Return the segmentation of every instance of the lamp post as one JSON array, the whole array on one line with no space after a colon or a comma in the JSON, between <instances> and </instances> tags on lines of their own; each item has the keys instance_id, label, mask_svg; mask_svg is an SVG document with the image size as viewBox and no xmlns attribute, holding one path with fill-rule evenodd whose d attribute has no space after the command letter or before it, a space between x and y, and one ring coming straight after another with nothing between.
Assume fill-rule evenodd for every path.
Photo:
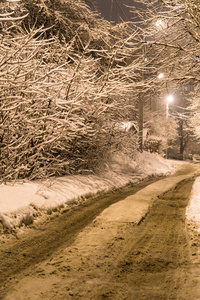
<instances>
[{"instance_id":1,"label":"lamp post","mask_svg":"<svg viewBox=\"0 0 200 300\"><path fill-rule=\"evenodd\" d=\"M168 118L169 114L169 104L173 102L174 98L173 99L173 95L168 95L166 101L166 118Z\"/></svg>"},{"instance_id":2,"label":"lamp post","mask_svg":"<svg viewBox=\"0 0 200 300\"><path fill-rule=\"evenodd\" d=\"M142 153L143 151L143 96L140 92L139 99L139 104L138 109L139 117L138 121L139 133L139 149Z\"/></svg>"},{"instance_id":3,"label":"lamp post","mask_svg":"<svg viewBox=\"0 0 200 300\"><path fill-rule=\"evenodd\" d=\"M143 151L143 126L144 118L143 114L144 104L144 93L140 93L139 96L138 113L138 119L139 137L139 149L142 153ZM163 25L164 25L163 21L160 19L158 19L155 25L159 29L157 30L163 29ZM144 45L143 52L144 62L146 62L148 61L148 57L147 59L146 55L145 37L145 35L144 38ZM145 75L143 70L142 72L142 80L145 85ZM159 79L163 78L164 76L163 72L162 74L161 72L158 76Z\"/></svg>"},{"instance_id":4,"label":"lamp post","mask_svg":"<svg viewBox=\"0 0 200 300\"><path fill-rule=\"evenodd\" d=\"M140 152L143 152L143 127L144 117L143 113L144 105L144 98L145 92L140 92L139 95L138 112L138 125L139 133L138 131L139 137L139 148ZM144 59L144 63L146 63L148 60L146 56L146 49L145 44L143 50ZM145 85L145 78L144 69L142 72L142 80ZM145 43L145 39L144 37L144 41Z\"/></svg>"},{"instance_id":5,"label":"lamp post","mask_svg":"<svg viewBox=\"0 0 200 300\"><path fill-rule=\"evenodd\" d=\"M168 95L166 99L166 119L168 119L169 115L169 107L170 103L172 103L174 99L173 96L174 95ZM166 153L166 159L168 159L168 140L167 138Z\"/></svg>"}]
</instances>

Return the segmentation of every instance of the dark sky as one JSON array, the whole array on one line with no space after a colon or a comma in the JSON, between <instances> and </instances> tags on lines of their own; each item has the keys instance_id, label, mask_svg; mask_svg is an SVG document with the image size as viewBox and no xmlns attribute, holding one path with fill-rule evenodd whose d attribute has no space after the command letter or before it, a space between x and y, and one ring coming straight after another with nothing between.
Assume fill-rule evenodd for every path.
<instances>
[{"instance_id":1,"label":"dark sky","mask_svg":"<svg viewBox=\"0 0 200 300\"><path fill-rule=\"evenodd\" d=\"M131 14L129 13L129 9L124 5L129 5L129 6L133 5L133 0L113 0L113 4L112 9L111 11L111 6L112 0L96 0L97 6L102 15L106 20L111 21L119 22L120 21L120 17L125 21L131 20Z\"/></svg>"}]
</instances>

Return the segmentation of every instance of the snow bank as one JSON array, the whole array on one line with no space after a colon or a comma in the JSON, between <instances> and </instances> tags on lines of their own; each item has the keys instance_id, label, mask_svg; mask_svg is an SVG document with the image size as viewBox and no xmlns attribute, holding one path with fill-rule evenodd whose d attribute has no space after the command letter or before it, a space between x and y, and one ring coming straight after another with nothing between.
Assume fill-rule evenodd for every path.
<instances>
[{"instance_id":1,"label":"snow bank","mask_svg":"<svg viewBox=\"0 0 200 300\"><path fill-rule=\"evenodd\" d=\"M142 153L138 153L137 161L137 165L140 172L147 175L154 175L169 174L174 173L179 163L178 161L168 160L164 159L164 158L157 154L152 154L148 152L144 152ZM181 162L182 164L185 162Z\"/></svg>"},{"instance_id":2,"label":"snow bank","mask_svg":"<svg viewBox=\"0 0 200 300\"><path fill-rule=\"evenodd\" d=\"M161 156L145 152L143 153L138 153L136 159L134 160L122 154L115 154L105 168L105 171L99 175L88 175L66 176L58 178L51 178L45 181L34 181L22 183L18 182L14 184L10 183L0 185L0 220L4 228L11 230L14 228L31 224L36 217L43 212L47 212L55 210L56 208L69 205L76 201L81 201L82 198L92 195L109 191L126 185L132 182L136 182L150 175L158 175L171 173L175 172L177 163L173 161L163 159Z\"/></svg>"},{"instance_id":3,"label":"snow bank","mask_svg":"<svg viewBox=\"0 0 200 300\"><path fill-rule=\"evenodd\" d=\"M192 190L189 204L186 209L186 213L187 223L200 233L200 177L197 177L194 182Z\"/></svg>"}]
</instances>

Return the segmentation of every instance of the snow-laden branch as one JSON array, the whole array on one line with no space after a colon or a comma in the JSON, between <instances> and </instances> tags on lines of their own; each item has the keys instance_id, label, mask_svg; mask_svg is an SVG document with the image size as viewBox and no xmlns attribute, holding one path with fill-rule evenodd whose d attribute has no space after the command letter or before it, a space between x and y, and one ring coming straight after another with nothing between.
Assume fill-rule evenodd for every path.
<instances>
[{"instance_id":1,"label":"snow-laden branch","mask_svg":"<svg viewBox=\"0 0 200 300\"><path fill-rule=\"evenodd\" d=\"M0 22L11 21L15 21L22 20L28 16L28 13L25 14L21 16L15 17L9 17L1 15L0 16Z\"/></svg>"}]
</instances>

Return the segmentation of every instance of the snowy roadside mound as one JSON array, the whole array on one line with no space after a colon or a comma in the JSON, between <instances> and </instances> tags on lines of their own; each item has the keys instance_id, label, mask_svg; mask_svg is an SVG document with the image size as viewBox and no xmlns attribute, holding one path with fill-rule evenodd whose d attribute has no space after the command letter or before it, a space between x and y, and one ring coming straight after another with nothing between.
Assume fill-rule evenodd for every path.
<instances>
[{"instance_id":1,"label":"snowy roadside mound","mask_svg":"<svg viewBox=\"0 0 200 300\"><path fill-rule=\"evenodd\" d=\"M190 199L189 204L186 209L186 217L188 226L199 233L200 233L200 177L197 177L193 185Z\"/></svg>"},{"instance_id":2,"label":"snowy roadside mound","mask_svg":"<svg viewBox=\"0 0 200 300\"><path fill-rule=\"evenodd\" d=\"M33 181L23 183L17 182L14 184L10 183L0 185L0 221L5 229L11 230L15 228L32 224L34 220L43 213L50 213L57 210L60 207L64 207L76 202L80 201L86 197L113 190L124 186L132 182L136 182L151 175L157 175L173 173L176 171L176 163L162 158L163 157L145 152L143 153L138 153L135 161L122 154L115 154L107 165L104 173L100 175L86 175L66 176L58 178L51 178L45 181Z\"/></svg>"},{"instance_id":3,"label":"snowy roadside mound","mask_svg":"<svg viewBox=\"0 0 200 300\"><path fill-rule=\"evenodd\" d=\"M142 153L138 153L137 158L137 165L139 172L140 172L145 175L160 175L164 174L166 175L174 173L177 169L177 166L181 164L184 164L184 162L175 161L171 160L167 160L157 154L152 154L148 152L144 152Z\"/></svg>"}]
</instances>

